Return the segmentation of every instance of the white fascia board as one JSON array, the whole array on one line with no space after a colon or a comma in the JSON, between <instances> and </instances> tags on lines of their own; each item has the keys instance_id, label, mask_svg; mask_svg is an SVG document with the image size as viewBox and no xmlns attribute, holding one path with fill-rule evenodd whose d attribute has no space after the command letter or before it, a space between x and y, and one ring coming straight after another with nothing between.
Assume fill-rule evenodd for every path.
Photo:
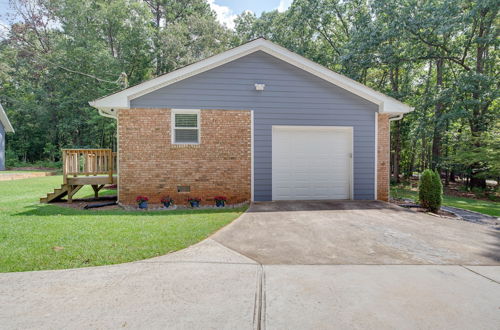
<instances>
[{"instance_id":1,"label":"white fascia board","mask_svg":"<svg viewBox=\"0 0 500 330\"><path fill-rule=\"evenodd\" d=\"M213 56L167 74L158 77L116 93L88 103L99 109L106 109L129 108L131 100L161 88L232 61L257 51L262 51L280 59L304 70L355 94L379 106L379 112L384 113L407 113L414 109L395 99L374 90L349 78L334 72L318 64L267 40L260 38L224 52Z\"/></svg>"},{"instance_id":2,"label":"white fascia board","mask_svg":"<svg viewBox=\"0 0 500 330\"><path fill-rule=\"evenodd\" d=\"M0 105L0 121L2 124L6 132L10 132L13 133L15 132L1 104Z\"/></svg>"}]
</instances>

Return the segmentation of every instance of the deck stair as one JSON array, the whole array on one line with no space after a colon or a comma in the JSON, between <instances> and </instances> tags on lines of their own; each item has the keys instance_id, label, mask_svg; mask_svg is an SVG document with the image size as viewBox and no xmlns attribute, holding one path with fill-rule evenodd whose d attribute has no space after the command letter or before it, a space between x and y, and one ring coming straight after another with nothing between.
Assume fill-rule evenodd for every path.
<instances>
[{"instance_id":1,"label":"deck stair","mask_svg":"<svg viewBox=\"0 0 500 330\"><path fill-rule=\"evenodd\" d=\"M74 194L80 190L83 186L88 185L92 186L96 199L98 196L98 192L107 184L116 184L117 179L114 175L116 172L116 154L110 149L63 149L63 182L60 187L55 189L44 197L40 198L40 203L49 203L59 201L66 196L69 203L72 202Z\"/></svg>"},{"instance_id":2,"label":"deck stair","mask_svg":"<svg viewBox=\"0 0 500 330\"><path fill-rule=\"evenodd\" d=\"M49 203L59 201L64 197L68 195L68 201L70 201L75 193L83 187L83 185L75 185L77 186L66 184L61 184L60 188L56 188L53 192L48 193L46 197L44 197L40 198L40 202L43 203Z\"/></svg>"}]
</instances>

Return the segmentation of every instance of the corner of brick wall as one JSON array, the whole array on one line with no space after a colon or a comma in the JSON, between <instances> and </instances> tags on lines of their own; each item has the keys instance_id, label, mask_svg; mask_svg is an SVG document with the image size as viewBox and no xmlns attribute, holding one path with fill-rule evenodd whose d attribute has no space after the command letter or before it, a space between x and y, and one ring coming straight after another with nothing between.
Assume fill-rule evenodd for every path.
<instances>
[{"instance_id":1,"label":"corner of brick wall","mask_svg":"<svg viewBox=\"0 0 500 330\"><path fill-rule=\"evenodd\" d=\"M389 200L390 178L390 129L389 114L378 114L378 126L377 139L378 143L377 156L377 200L387 201Z\"/></svg>"},{"instance_id":2,"label":"corner of brick wall","mask_svg":"<svg viewBox=\"0 0 500 330\"><path fill-rule=\"evenodd\" d=\"M212 198L217 195L225 195L228 199L228 203L233 204L248 201L251 197L251 111L213 110L202 110L200 130L201 143L197 145L171 145L171 109L120 109L118 113L119 161L119 200L121 204L128 205L135 204L136 195L147 195L151 204L159 204L162 197L168 195L174 198L177 204L186 204L186 200L189 196L202 198L202 204L213 204ZM190 193L178 193L177 186L190 186Z\"/></svg>"}]
</instances>

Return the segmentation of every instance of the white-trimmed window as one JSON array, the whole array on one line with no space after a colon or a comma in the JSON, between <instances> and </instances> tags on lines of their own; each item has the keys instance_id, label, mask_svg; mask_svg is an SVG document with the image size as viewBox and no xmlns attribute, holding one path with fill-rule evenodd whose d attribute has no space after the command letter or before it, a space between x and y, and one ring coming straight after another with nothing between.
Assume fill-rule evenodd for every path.
<instances>
[{"instance_id":1,"label":"white-trimmed window","mask_svg":"<svg viewBox=\"0 0 500 330\"><path fill-rule=\"evenodd\" d=\"M172 144L200 144L200 110L177 110L173 109L172 112Z\"/></svg>"}]
</instances>

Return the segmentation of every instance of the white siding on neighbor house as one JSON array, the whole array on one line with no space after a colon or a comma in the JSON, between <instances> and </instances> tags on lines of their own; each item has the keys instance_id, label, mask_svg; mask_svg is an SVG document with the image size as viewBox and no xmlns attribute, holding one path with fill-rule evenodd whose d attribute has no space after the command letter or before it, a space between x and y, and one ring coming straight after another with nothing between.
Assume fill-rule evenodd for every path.
<instances>
[{"instance_id":1,"label":"white siding on neighbor house","mask_svg":"<svg viewBox=\"0 0 500 330\"><path fill-rule=\"evenodd\" d=\"M0 170L5 170L5 130L2 123L0 121Z\"/></svg>"},{"instance_id":2,"label":"white siding on neighbor house","mask_svg":"<svg viewBox=\"0 0 500 330\"><path fill-rule=\"evenodd\" d=\"M354 130L353 145L353 183L354 199L375 199L375 116L378 106L322 79L263 52L259 51L223 65L175 83L134 99L130 103L132 108L162 108L254 110L254 200L259 201L272 200L272 125L326 126L352 126ZM255 83L265 84L265 91L255 91Z\"/></svg>"}]
</instances>

